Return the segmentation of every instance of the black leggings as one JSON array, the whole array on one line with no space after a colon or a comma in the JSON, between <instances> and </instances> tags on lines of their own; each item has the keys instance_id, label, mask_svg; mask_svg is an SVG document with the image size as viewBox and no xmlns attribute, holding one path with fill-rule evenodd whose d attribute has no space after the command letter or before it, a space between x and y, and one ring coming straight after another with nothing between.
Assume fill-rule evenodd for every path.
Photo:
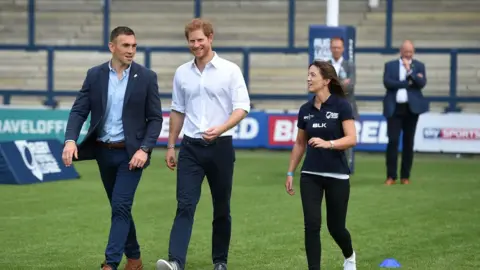
<instances>
[{"instance_id":1,"label":"black leggings","mask_svg":"<svg viewBox=\"0 0 480 270\"><path fill-rule=\"evenodd\" d=\"M330 234L341 249L345 258L350 257L353 253L352 243L350 234L346 228L346 217L350 191L350 185L349 180L338 179L302 173L300 180L300 190L304 216L305 238L305 244L308 267L309 270L317 270L321 269L320 265L321 257L320 226L321 228L321 206L324 190L325 192L326 207L327 217L327 226Z\"/></svg>"}]
</instances>

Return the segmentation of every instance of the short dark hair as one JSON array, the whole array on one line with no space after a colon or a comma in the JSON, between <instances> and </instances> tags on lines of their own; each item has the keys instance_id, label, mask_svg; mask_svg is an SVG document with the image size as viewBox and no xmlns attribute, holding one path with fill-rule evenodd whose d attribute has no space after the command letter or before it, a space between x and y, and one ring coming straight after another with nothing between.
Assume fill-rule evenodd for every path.
<instances>
[{"instance_id":1,"label":"short dark hair","mask_svg":"<svg viewBox=\"0 0 480 270\"><path fill-rule=\"evenodd\" d=\"M329 83L328 87L331 93L341 97L346 97L345 91L343 85L342 85L332 64L326 61L324 61L316 60L309 65L309 67L314 66L316 66L319 70L320 74L322 75L323 79L330 79L330 83Z\"/></svg>"},{"instance_id":2,"label":"short dark hair","mask_svg":"<svg viewBox=\"0 0 480 270\"><path fill-rule=\"evenodd\" d=\"M115 28L111 31L110 38L110 42L111 42L115 39L120 35L135 35L134 31L130 28L126 26L119 26Z\"/></svg>"},{"instance_id":3,"label":"short dark hair","mask_svg":"<svg viewBox=\"0 0 480 270\"><path fill-rule=\"evenodd\" d=\"M333 37L332 39L331 37L331 42L333 42L335 40L339 40L343 43L341 44L344 44L344 39L341 37Z\"/></svg>"}]
</instances>

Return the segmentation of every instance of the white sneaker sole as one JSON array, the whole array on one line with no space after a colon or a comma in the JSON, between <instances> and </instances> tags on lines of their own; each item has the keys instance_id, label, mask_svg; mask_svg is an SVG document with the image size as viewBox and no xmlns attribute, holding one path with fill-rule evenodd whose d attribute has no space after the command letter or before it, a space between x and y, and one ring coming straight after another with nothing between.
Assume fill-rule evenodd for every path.
<instances>
[{"instance_id":1,"label":"white sneaker sole","mask_svg":"<svg viewBox=\"0 0 480 270\"><path fill-rule=\"evenodd\" d=\"M162 259L161 259L157 261L156 266L156 270L173 270L173 268L170 263Z\"/></svg>"}]
</instances>

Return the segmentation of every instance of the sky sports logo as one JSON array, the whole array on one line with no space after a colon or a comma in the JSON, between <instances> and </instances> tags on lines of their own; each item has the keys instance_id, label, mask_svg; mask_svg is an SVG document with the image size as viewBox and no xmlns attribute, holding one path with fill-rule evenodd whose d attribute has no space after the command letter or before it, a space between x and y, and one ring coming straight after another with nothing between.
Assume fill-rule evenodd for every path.
<instances>
[{"instance_id":1,"label":"sky sports logo","mask_svg":"<svg viewBox=\"0 0 480 270\"><path fill-rule=\"evenodd\" d=\"M426 139L438 139L459 140L480 140L480 128L423 128L423 137Z\"/></svg>"}]
</instances>

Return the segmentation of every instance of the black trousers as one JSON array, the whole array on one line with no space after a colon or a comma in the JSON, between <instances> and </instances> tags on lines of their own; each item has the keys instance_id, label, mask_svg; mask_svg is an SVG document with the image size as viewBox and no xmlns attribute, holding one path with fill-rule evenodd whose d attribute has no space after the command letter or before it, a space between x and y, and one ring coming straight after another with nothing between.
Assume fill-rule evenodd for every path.
<instances>
[{"instance_id":1,"label":"black trousers","mask_svg":"<svg viewBox=\"0 0 480 270\"><path fill-rule=\"evenodd\" d=\"M414 152L413 150L415 133L419 115L411 112L408 103L400 104L397 103L395 113L393 116L387 119L387 134L389 141L387 146L386 155L387 178L397 179L397 169L398 149L400 133L403 131L402 145L402 160L400 176L401 179L409 179L413 160Z\"/></svg>"},{"instance_id":2,"label":"black trousers","mask_svg":"<svg viewBox=\"0 0 480 270\"><path fill-rule=\"evenodd\" d=\"M231 196L235 155L231 136L219 137L212 143L208 143L201 139L195 139L184 136L179 153L177 173L177 207L176 214L170 236L169 249L169 260L177 261L181 267L181 270L185 268L188 247L190 241L196 208L200 198L203 179L206 175L209 184L213 203L212 258L213 263L222 262L227 263L231 234L230 200Z\"/></svg>"},{"instance_id":3,"label":"black trousers","mask_svg":"<svg viewBox=\"0 0 480 270\"><path fill-rule=\"evenodd\" d=\"M321 218L321 205L324 192L326 202L327 226L330 234L342 251L345 258L352 256L353 252L351 237L349 232L346 228L346 219L350 190L350 184L349 180L345 180L302 173L300 180L301 197L304 217L305 242L305 246L308 265L308 270L317 270L321 269L321 243L320 238Z\"/></svg>"}]
</instances>

